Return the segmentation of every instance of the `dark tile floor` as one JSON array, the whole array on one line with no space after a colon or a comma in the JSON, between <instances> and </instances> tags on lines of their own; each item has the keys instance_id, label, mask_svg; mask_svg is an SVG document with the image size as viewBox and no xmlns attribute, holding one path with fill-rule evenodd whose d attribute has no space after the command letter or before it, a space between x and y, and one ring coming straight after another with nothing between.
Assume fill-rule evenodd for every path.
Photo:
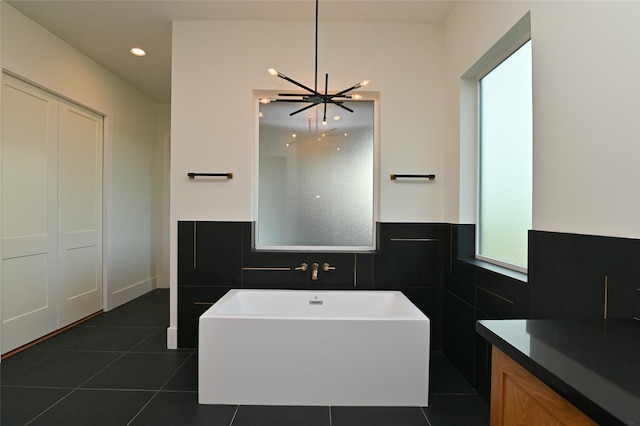
<instances>
[{"instance_id":1,"label":"dark tile floor","mask_svg":"<svg viewBox=\"0 0 640 426\"><path fill-rule=\"evenodd\" d=\"M243 406L198 405L197 400L197 352L190 350L166 350L166 328L168 324L169 299L168 290L155 290L125 305L96 317L4 360L0 363L1 393L0 425L5 426L22 425L71 426L128 425L293 426L457 426L489 425L489 408L441 353L433 353L431 360L430 407L343 407Z\"/></svg>"}]
</instances>

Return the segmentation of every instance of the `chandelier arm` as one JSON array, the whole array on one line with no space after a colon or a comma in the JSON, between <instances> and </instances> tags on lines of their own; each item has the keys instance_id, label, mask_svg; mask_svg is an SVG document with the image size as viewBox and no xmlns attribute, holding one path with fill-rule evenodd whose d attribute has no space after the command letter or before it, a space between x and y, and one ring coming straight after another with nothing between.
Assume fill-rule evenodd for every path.
<instances>
[{"instance_id":1,"label":"chandelier arm","mask_svg":"<svg viewBox=\"0 0 640 426\"><path fill-rule=\"evenodd\" d=\"M323 123L326 123L327 102L332 100L331 99L328 95L328 73L326 73L325 76L325 94L323 99L324 99L323 119Z\"/></svg>"},{"instance_id":2,"label":"chandelier arm","mask_svg":"<svg viewBox=\"0 0 640 426\"><path fill-rule=\"evenodd\" d=\"M326 73L325 76L325 98L329 96L328 93L328 73Z\"/></svg>"},{"instance_id":3,"label":"chandelier arm","mask_svg":"<svg viewBox=\"0 0 640 426\"><path fill-rule=\"evenodd\" d=\"M274 102L289 102L296 103L309 102L308 100L300 99L275 99L271 101Z\"/></svg>"},{"instance_id":4,"label":"chandelier arm","mask_svg":"<svg viewBox=\"0 0 640 426\"><path fill-rule=\"evenodd\" d=\"M317 105L318 104L312 103L311 104L307 106L293 112L288 115L291 116L292 116L299 113L304 111Z\"/></svg>"},{"instance_id":5,"label":"chandelier arm","mask_svg":"<svg viewBox=\"0 0 640 426\"><path fill-rule=\"evenodd\" d=\"M354 112L354 110L342 104L342 102L338 102L331 100L328 101L352 113Z\"/></svg>"},{"instance_id":6,"label":"chandelier arm","mask_svg":"<svg viewBox=\"0 0 640 426\"><path fill-rule=\"evenodd\" d=\"M330 95L333 97L338 97L348 93L349 92L358 88L362 86L361 85L360 83L357 84L352 86L347 89L341 91L336 93L337 94Z\"/></svg>"},{"instance_id":7,"label":"chandelier arm","mask_svg":"<svg viewBox=\"0 0 640 426\"><path fill-rule=\"evenodd\" d=\"M293 84L306 90L312 94L318 95L318 92L294 80L283 74L279 73L278 76L279 77Z\"/></svg>"}]
</instances>

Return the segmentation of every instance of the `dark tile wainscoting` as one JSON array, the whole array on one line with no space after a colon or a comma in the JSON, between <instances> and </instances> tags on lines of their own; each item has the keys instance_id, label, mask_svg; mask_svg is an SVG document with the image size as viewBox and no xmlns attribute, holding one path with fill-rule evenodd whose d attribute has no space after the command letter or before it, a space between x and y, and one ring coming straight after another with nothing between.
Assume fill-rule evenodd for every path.
<instances>
[{"instance_id":1,"label":"dark tile wainscoting","mask_svg":"<svg viewBox=\"0 0 640 426\"><path fill-rule=\"evenodd\" d=\"M620 319L637 317L640 301L640 240L634 239L547 232L531 231L529 235L529 276L532 283L532 318L603 318L605 311L605 299L607 304L607 317Z\"/></svg>"},{"instance_id":2,"label":"dark tile wainscoting","mask_svg":"<svg viewBox=\"0 0 640 426\"><path fill-rule=\"evenodd\" d=\"M607 318L638 318L640 310L640 240L553 232L529 231L529 276L512 272L474 260L475 234L474 225L451 225L451 263L449 273L444 279L442 325L442 351L483 398L489 402L490 394L491 349L487 341L475 333L475 322L479 319L581 318L603 318L605 309L605 286L607 291Z\"/></svg>"},{"instance_id":3,"label":"dark tile wainscoting","mask_svg":"<svg viewBox=\"0 0 640 426\"><path fill-rule=\"evenodd\" d=\"M377 252L332 253L304 252L276 252L254 251L252 241L253 223L247 222L180 221L178 225L178 347L183 348L197 348L197 333L198 317L230 289L248 288L351 290L400 290L432 320L431 341L432 351L441 348L442 287L450 265L450 225L423 223L378 223L377 228ZM310 270L304 272L293 269L304 263L310 265L315 262L322 264L326 262L336 269L326 272L320 271L317 281L312 281Z\"/></svg>"},{"instance_id":4,"label":"dark tile wainscoting","mask_svg":"<svg viewBox=\"0 0 640 426\"><path fill-rule=\"evenodd\" d=\"M416 223L379 223L377 228L378 250L372 253L341 253L257 252L252 249L252 222L195 222L178 223L178 343L181 348L197 347L197 322L199 316L231 288L336 289L389 289L403 291L432 321L432 349L442 351L463 376L487 402L490 396L491 346L475 332L475 321L481 319L576 318L602 318L604 314L605 280L607 289L607 314L609 318L629 318L640 315L640 240L538 231L529 231L529 275L516 273L475 260L475 226L466 224ZM335 271L321 272L317 281L311 281L309 270L305 273L292 269L303 263L327 262L336 267ZM283 270L264 270L273 266Z\"/></svg>"}]
</instances>

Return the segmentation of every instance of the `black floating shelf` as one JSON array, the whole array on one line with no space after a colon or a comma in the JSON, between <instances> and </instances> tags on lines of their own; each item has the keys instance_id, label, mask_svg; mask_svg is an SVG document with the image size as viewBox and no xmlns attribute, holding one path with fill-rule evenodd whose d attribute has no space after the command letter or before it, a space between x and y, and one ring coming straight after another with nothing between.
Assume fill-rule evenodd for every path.
<instances>
[{"instance_id":1,"label":"black floating shelf","mask_svg":"<svg viewBox=\"0 0 640 426\"><path fill-rule=\"evenodd\" d=\"M232 179L233 177L233 173L229 172L230 173L198 173L189 172L187 175L189 179L193 179L196 177L225 177L228 179Z\"/></svg>"},{"instance_id":2,"label":"black floating shelf","mask_svg":"<svg viewBox=\"0 0 640 426\"><path fill-rule=\"evenodd\" d=\"M400 178L420 178L432 180L435 179L436 175L434 174L391 174L390 177L391 180L396 180Z\"/></svg>"}]
</instances>

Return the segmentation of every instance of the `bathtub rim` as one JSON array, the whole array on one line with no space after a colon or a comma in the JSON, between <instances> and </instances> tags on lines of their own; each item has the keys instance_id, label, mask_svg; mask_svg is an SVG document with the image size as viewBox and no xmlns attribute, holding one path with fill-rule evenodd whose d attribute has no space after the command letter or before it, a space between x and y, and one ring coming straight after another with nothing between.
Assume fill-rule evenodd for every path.
<instances>
[{"instance_id":1,"label":"bathtub rim","mask_svg":"<svg viewBox=\"0 0 640 426\"><path fill-rule=\"evenodd\" d=\"M245 289L231 289L200 316L200 318L212 318L246 320L258 319L265 320L288 320L311 321L407 321L426 321L430 323L430 318L425 314L403 293L398 290L335 290L313 289L274 289L249 288ZM390 294L397 298L407 311L407 315L395 316L373 316L369 315L349 316L340 315L330 316L312 315L268 314L261 314L241 312L233 313L219 311L237 294L246 292L253 293L267 293L271 294L284 293L308 293L312 296L319 296L323 294L330 294L343 295L347 293L352 294Z\"/></svg>"}]
</instances>

